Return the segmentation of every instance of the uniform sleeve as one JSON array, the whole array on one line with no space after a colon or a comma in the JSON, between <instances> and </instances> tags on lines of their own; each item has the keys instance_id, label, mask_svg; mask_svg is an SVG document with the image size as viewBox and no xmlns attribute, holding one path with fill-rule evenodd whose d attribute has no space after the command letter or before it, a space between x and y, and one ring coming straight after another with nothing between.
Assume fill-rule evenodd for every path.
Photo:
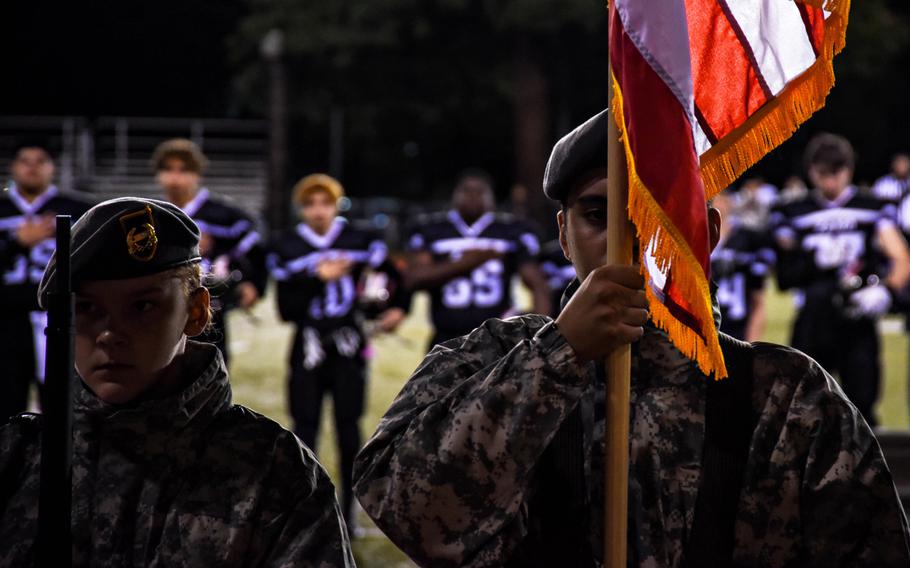
<instances>
[{"instance_id":1,"label":"uniform sleeve","mask_svg":"<svg viewBox=\"0 0 910 568\"><path fill-rule=\"evenodd\" d=\"M537 263L541 252L541 246L537 235L533 228L523 223L519 223L517 232L516 267L529 262Z\"/></svg>"},{"instance_id":2,"label":"uniform sleeve","mask_svg":"<svg viewBox=\"0 0 910 568\"><path fill-rule=\"evenodd\" d=\"M388 281L387 288L392 292L386 305L390 308L400 308L406 312L410 311L411 304L413 295L412 291L405 287L402 273L391 259L387 259L375 269L385 274Z\"/></svg>"},{"instance_id":3,"label":"uniform sleeve","mask_svg":"<svg viewBox=\"0 0 910 568\"><path fill-rule=\"evenodd\" d=\"M526 533L523 523L536 464L567 415L572 411L591 379L585 368L577 363L570 346L550 322L532 336L529 328L515 329L532 317L506 321L490 320L466 337L452 340L433 349L407 383L356 460L354 471L355 493L366 511L393 542L420 564L434 566L481 566L502 565Z\"/></svg>"},{"instance_id":4,"label":"uniform sleeve","mask_svg":"<svg viewBox=\"0 0 910 568\"><path fill-rule=\"evenodd\" d=\"M281 568L311 567L315 568L354 567L354 562L346 529L335 495L333 486L326 473L314 456L298 439L288 432L283 432L276 445L271 466L273 474L268 487L263 488L271 495L262 511L249 565L258 567Z\"/></svg>"},{"instance_id":5,"label":"uniform sleeve","mask_svg":"<svg viewBox=\"0 0 910 568\"><path fill-rule=\"evenodd\" d=\"M253 219L239 211L231 230L236 230L236 235L231 241L229 254L232 264L241 270L241 282L249 282L255 286L260 296L265 293L268 275L266 251L260 234Z\"/></svg>"},{"instance_id":6,"label":"uniform sleeve","mask_svg":"<svg viewBox=\"0 0 910 568\"><path fill-rule=\"evenodd\" d=\"M388 258L388 247L381 234L371 232L368 236L368 240L366 249L367 253L367 264L372 268L377 268L384 264Z\"/></svg>"},{"instance_id":7,"label":"uniform sleeve","mask_svg":"<svg viewBox=\"0 0 910 568\"><path fill-rule=\"evenodd\" d=\"M8 229L0 229L0 275L4 274L14 269L16 261L21 255L27 255L30 251L18 243L15 236L16 229L10 228Z\"/></svg>"},{"instance_id":8,"label":"uniform sleeve","mask_svg":"<svg viewBox=\"0 0 910 568\"><path fill-rule=\"evenodd\" d=\"M15 233L16 229L11 225L9 226L0 226L0 263L4 267L8 267L10 264L10 259L16 254L18 244L15 239Z\"/></svg>"},{"instance_id":9,"label":"uniform sleeve","mask_svg":"<svg viewBox=\"0 0 910 568\"><path fill-rule=\"evenodd\" d=\"M778 287L782 290L804 287L812 282L817 277L818 273L813 257L803 249L797 233L784 209L775 207L771 215L771 227L776 263L776 274Z\"/></svg>"},{"instance_id":10,"label":"uniform sleeve","mask_svg":"<svg viewBox=\"0 0 910 568\"><path fill-rule=\"evenodd\" d=\"M37 309L37 286L29 283L29 272L30 264L28 260L31 250L21 245L15 237L22 218L16 218L0 220L0 291L0 309L21 312L22 310Z\"/></svg>"},{"instance_id":11,"label":"uniform sleeve","mask_svg":"<svg viewBox=\"0 0 910 568\"><path fill-rule=\"evenodd\" d=\"M896 183L894 179L889 176L885 176L876 180L871 189L871 194L878 199L888 201L896 204L901 198L901 189L900 184Z\"/></svg>"},{"instance_id":12,"label":"uniform sleeve","mask_svg":"<svg viewBox=\"0 0 910 568\"><path fill-rule=\"evenodd\" d=\"M880 216L876 223L876 232L888 227L898 227L898 207L893 203L882 201L881 200L879 212Z\"/></svg>"},{"instance_id":13,"label":"uniform sleeve","mask_svg":"<svg viewBox=\"0 0 910 568\"><path fill-rule=\"evenodd\" d=\"M771 243L760 234L756 233L752 235L752 251L754 255L748 271L746 282L746 286L749 291L757 291L763 289L766 277L774 265L775 259L775 254Z\"/></svg>"},{"instance_id":14,"label":"uniform sleeve","mask_svg":"<svg viewBox=\"0 0 910 568\"><path fill-rule=\"evenodd\" d=\"M752 464L745 477L737 529L738 566L802 566L813 567L848 566L860 568L910 566L910 532L892 477L873 433L854 406L848 401L833 378L811 359L797 351L767 344L757 344L755 377L759 386L753 393L753 399L765 397L750 451Z\"/></svg>"},{"instance_id":15,"label":"uniform sleeve","mask_svg":"<svg viewBox=\"0 0 910 568\"><path fill-rule=\"evenodd\" d=\"M805 403L816 405L822 412L821 423L815 424L804 473L799 503L804 527L804 541L814 566L849 566L861 567L910 566L910 544L907 521L892 478L878 443L869 427L854 406L845 399L831 377L825 374L831 390L824 389Z\"/></svg>"},{"instance_id":16,"label":"uniform sleeve","mask_svg":"<svg viewBox=\"0 0 910 568\"><path fill-rule=\"evenodd\" d=\"M247 281L255 286L260 296L264 295L266 290L268 277L268 272L266 264L266 251L260 242L259 233L253 233L250 240L245 244L242 242L238 246L242 267L242 281Z\"/></svg>"}]
</instances>

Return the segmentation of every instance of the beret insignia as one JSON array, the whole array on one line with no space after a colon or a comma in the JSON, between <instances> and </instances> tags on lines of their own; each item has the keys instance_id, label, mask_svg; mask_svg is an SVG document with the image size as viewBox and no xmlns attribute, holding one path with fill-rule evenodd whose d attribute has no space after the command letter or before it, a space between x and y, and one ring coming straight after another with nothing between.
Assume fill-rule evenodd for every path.
<instances>
[{"instance_id":1,"label":"beret insignia","mask_svg":"<svg viewBox=\"0 0 910 568\"><path fill-rule=\"evenodd\" d=\"M147 205L143 209L121 216L119 220L125 236L128 254L133 258L139 261L146 262L153 259L157 250L158 240L151 208Z\"/></svg>"}]
</instances>

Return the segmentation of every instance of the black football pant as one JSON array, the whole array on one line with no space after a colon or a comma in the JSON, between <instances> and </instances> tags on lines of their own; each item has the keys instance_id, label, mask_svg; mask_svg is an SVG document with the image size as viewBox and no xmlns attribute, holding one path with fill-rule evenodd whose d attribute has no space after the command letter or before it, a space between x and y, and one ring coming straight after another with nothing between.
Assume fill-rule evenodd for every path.
<instances>
[{"instance_id":1,"label":"black football pant","mask_svg":"<svg viewBox=\"0 0 910 568\"><path fill-rule=\"evenodd\" d=\"M27 410L29 387L36 379L36 356L33 329L28 311L19 313L5 314L0 320L0 359L4 368L0 374L0 424L5 423L10 416L16 415Z\"/></svg>"},{"instance_id":2,"label":"black football pant","mask_svg":"<svg viewBox=\"0 0 910 568\"><path fill-rule=\"evenodd\" d=\"M365 360L358 354L353 357L343 357L330 345L325 346L325 359L313 369L304 369L304 359L302 333L298 329L291 352L289 391L290 412L294 422L294 431L308 447L315 452L323 399L328 392L333 398L334 420L339 450L339 459L342 495L341 500L342 511L348 523L352 522L353 505L352 476L354 460L361 445L361 437L359 429L359 420L363 412L365 396Z\"/></svg>"},{"instance_id":3,"label":"black football pant","mask_svg":"<svg viewBox=\"0 0 910 568\"><path fill-rule=\"evenodd\" d=\"M874 427L877 423L873 410L879 395L881 369L879 357L880 342L875 320L866 318L854 320L820 310L802 310L798 314L793 331L792 346L813 358L830 373L837 373L842 387L849 400L855 405L870 426Z\"/></svg>"}]
</instances>

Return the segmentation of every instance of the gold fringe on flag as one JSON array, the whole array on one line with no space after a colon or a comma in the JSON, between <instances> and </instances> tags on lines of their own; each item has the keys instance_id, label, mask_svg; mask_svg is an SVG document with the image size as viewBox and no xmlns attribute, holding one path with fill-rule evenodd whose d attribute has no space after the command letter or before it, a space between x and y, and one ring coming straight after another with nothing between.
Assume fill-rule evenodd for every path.
<instances>
[{"instance_id":1,"label":"gold fringe on flag","mask_svg":"<svg viewBox=\"0 0 910 568\"><path fill-rule=\"evenodd\" d=\"M790 137L802 123L823 106L826 98L834 84L833 57L844 48L850 0L796 0L808 5L831 12L824 22L824 40L821 52L815 62L803 73L789 82L781 92L757 111L742 124L725 136L700 157L700 167L705 186L706 198L711 198L734 182L740 175L768 153Z\"/></svg>"},{"instance_id":2,"label":"gold fringe on flag","mask_svg":"<svg viewBox=\"0 0 910 568\"><path fill-rule=\"evenodd\" d=\"M650 288L646 287L652 318L656 325L667 332L674 345L686 356L695 361L703 372L718 379L725 378L727 374L714 323L708 283L700 263L685 240L665 213L638 175L625 126L622 95L615 77L611 77L614 87L612 111L620 132L628 168L629 190L628 214L636 229L640 247L642 273L648 277L645 255L650 253L661 271L673 266L672 281L692 304L693 314L701 323L702 328L699 333L677 320ZM795 0L829 12L824 24L824 39L821 52L814 64L792 81L775 97L700 157L700 168L704 182L706 200L723 190L746 170L792 135L799 126L821 107L834 84L833 57L844 48L850 0Z\"/></svg>"},{"instance_id":3,"label":"gold fringe on flag","mask_svg":"<svg viewBox=\"0 0 910 568\"><path fill-rule=\"evenodd\" d=\"M649 301L651 318L657 326L667 332L670 339L683 355L695 361L705 375L713 374L716 379L726 378L727 374L714 323L708 283L702 268L688 244L662 209L638 175L634 158L628 140L624 117L622 94L615 77L611 77L614 87L613 92L612 111L620 132L627 163L629 184L628 215L635 226L640 245L640 265L646 279L648 274L645 256L650 252L662 271L673 266L672 280L692 303L694 315L702 324L701 335L676 319L648 285L645 290Z\"/></svg>"}]
</instances>

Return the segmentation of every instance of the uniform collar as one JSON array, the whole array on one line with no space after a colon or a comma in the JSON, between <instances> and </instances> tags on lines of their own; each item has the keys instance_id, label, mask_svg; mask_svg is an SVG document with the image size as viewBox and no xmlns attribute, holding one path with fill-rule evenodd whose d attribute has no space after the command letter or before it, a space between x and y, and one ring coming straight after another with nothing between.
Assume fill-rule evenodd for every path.
<instances>
[{"instance_id":1,"label":"uniform collar","mask_svg":"<svg viewBox=\"0 0 910 568\"><path fill-rule=\"evenodd\" d=\"M32 215L36 213L51 199L60 193L56 185L51 185L40 195L36 199L30 203L19 193L16 183L11 183L8 189L9 198L19 210L25 215Z\"/></svg>"},{"instance_id":2,"label":"uniform collar","mask_svg":"<svg viewBox=\"0 0 910 568\"><path fill-rule=\"evenodd\" d=\"M202 206L208 199L210 194L208 188L202 187L192 199L184 206L180 208L187 216L194 217Z\"/></svg>"},{"instance_id":3,"label":"uniform collar","mask_svg":"<svg viewBox=\"0 0 910 568\"><path fill-rule=\"evenodd\" d=\"M306 241L314 247L320 249L324 249L330 247L340 234L347 224L347 220L342 217L336 217L333 221L328 231L323 236L312 230L306 223L299 223L296 229L299 235Z\"/></svg>"},{"instance_id":4,"label":"uniform collar","mask_svg":"<svg viewBox=\"0 0 910 568\"><path fill-rule=\"evenodd\" d=\"M168 397L144 401L137 404L115 405L101 400L80 380L74 385L73 394L74 415L77 419L84 416L99 420L108 428L116 430L129 430L150 433L155 430L170 431L182 428L190 424L199 425L207 423L219 412L231 405L231 391L227 373L220 351L213 345L187 340L185 355L184 371L198 376L181 391Z\"/></svg>"},{"instance_id":5,"label":"uniform collar","mask_svg":"<svg viewBox=\"0 0 910 568\"><path fill-rule=\"evenodd\" d=\"M826 208L833 208L842 207L854 197L857 193L857 188L851 185L844 189L844 190L835 200L829 200L823 196L820 190L814 190L813 193L816 201Z\"/></svg>"},{"instance_id":6,"label":"uniform collar","mask_svg":"<svg viewBox=\"0 0 910 568\"><path fill-rule=\"evenodd\" d=\"M495 212L488 212L480 216L470 227L464 220L457 210L452 209L448 213L448 218L463 237L478 237L495 219Z\"/></svg>"}]
</instances>

